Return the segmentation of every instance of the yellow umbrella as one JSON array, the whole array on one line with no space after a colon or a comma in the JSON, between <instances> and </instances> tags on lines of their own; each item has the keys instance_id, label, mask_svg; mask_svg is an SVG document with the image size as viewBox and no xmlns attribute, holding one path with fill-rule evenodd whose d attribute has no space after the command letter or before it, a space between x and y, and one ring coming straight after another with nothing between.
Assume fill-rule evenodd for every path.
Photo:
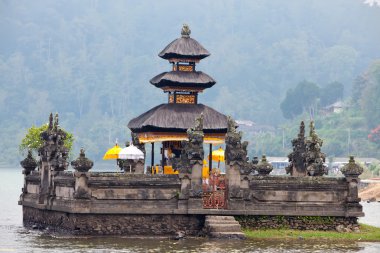
<instances>
[{"instance_id":1,"label":"yellow umbrella","mask_svg":"<svg viewBox=\"0 0 380 253\"><path fill-rule=\"evenodd\" d=\"M115 146L108 150L103 157L103 160L118 159L118 156L119 152L123 149L119 147L118 144L115 144Z\"/></svg>"},{"instance_id":2,"label":"yellow umbrella","mask_svg":"<svg viewBox=\"0 0 380 253\"><path fill-rule=\"evenodd\" d=\"M202 176L202 178L208 178L209 176L209 169L207 165L207 161L205 160L203 160Z\"/></svg>"},{"instance_id":3,"label":"yellow umbrella","mask_svg":"<svg viewBox=\"0 0 380 253\"><path fill-rule=\"evenodd\" d=\"M225 154L224 150L220 147L219 149L212 151L212 159L213 161L217 161L218 163L218 167L219 169L220 162L224 162L225 161L224 157L225 159Z\"/></svg>"}]
</instances>

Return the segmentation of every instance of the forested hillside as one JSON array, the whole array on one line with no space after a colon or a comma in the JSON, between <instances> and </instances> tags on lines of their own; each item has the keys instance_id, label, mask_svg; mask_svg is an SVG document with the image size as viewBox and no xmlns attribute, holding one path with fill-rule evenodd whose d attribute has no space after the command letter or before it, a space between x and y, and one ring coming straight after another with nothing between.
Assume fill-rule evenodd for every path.
<instances>
[{"instance_id":1,"label":"forested hillside","mask_svg":"<svg viewBox=\"0 0 380 253\"><path fill-rule=\"evenodd\" d=\"M94 160L99 160L106 149L117 139L122 143L130 137L126 124L130 119L158 104L166 102L166 95L148 82L152 77L171 68L169 64L156 56L166 45L179 36L183 22L189 24L193 37L211 52L211 56L203 61L198 68L213 77L218 82L213 88L200 95L200 102L211 106L237 119L250 120L258 124L270 125L276 128L286 121L281 112L280 105L288 90L304 80L312 82L323 88L336 81L344 85L344 98L351 97L355 78L365 71L373 61L380 58L380 8L376 5L371 6L360 0L345 0L323 1L319 0L271 1L232 1L227 0L209 1L171 1L167 0L153 1L9 1L0 1L0 149L1 155L0 164L15 164L19 161L18 144L28 128L34 124L38 126L48 121L49 112L59 112L60 124L73 133L75 138L75 154L81 146L86 148L88 156Z\"/></svg>"}]
</instances>

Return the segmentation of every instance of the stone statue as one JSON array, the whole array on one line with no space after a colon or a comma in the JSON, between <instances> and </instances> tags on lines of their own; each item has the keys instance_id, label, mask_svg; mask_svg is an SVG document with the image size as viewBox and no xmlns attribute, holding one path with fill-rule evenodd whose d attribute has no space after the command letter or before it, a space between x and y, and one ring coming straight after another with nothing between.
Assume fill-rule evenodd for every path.
<instances>
[{"instance_id":1,"label":"stone statue","mask_svg":"<svg viewBox=\"0 0 380 253\"><path fill-rule=\"evenodd\" d=\"M79 157L75 160L71 162L71 166L77 171L82 172L87 172L91 169L93 165L93 161L92 161L85 157L85 150L82 148L81 147Z\"/></svg>"},{"instance_id":2,"label":"stone statue","mask_svg":"<svg viewBox=\"0 0 380 253\"><path fill-rule=\"evenodd\" d=\"M240 165L242 165L246 160L247 151L246 149L248 144L246 141L243 145L241 141L242 137L242 132L237 132L236 129L236 124L234 120L233 120L229 115L227 119L227 123L228 129L227 127L226 142L225 140L226 146L225 155L227 164L231 164L232 165L236 163Z\"/></svg>"},{"instance_id":3,"label":"stone statue","mask_svg":"<svg viewBox=\"0 0 380 253\"><path fill-rule=\"evenodd\" d=\"M323 143L323 140L319 138L315 131L314 123L312 120L310 123L309 139L305 139L305 126L303 120L300 126L300 133L298 134L298 138L292 140L293 152L290 154L288 156L290 164L286 168L286 172L294 176L321 176L327 173L327 168L324 164L325 160L325 154L321 152L321 147Z\"/></svg>"},{"instance_id":4,"label":"stone statue","mask_svg":"<svg viewBox=\"0 0 380 253\"><path fill-rule=\"evenodd\" d=\"M363 172L363 167L356 163L354 157L350 155L349 163L345 165L341 168L341 171L344 175L348 184L348 189L347 202L351 203L355 204L354 205L359 203L361 199L358 196L358 186L360 181L359 177Z\"/></svg>"},{"instance_id":5,"label":"stone statue","mask_svg":"<svg viewBox=\"0 0 380 253\"><path fill-rule=\"evenodd\" d=\"M204 117L202 112L200 116L201 117L196 118L195 121L195 128L194 126L193 131L203 131L203 119Z\"/></svg>"},{"instance_id":6,"label":"stone statue","mask_svg":"<svg viewBox=\"0 0 380 253\"><path fill-rule=\"evenodd\" d=\"M293 152L288 155L289 160L290 164L285 168L287 174L291 174L293 176L306 176L305 155L306 151L305 130L305 125L303 121L301 121L299 135L298 133L298 137L292 140Z\"/></svg>"},{"instance_id":7,"label":"stone statue","mask_svg":"<svg viewBox=\"0 0 380 253\"><path fill-rule=\"evenodd\" d=\"M182 144L182 149L181 153L180 158L176 158L172 159L173 161L173 168L181 173L191 173L191 169L193 164L197 162L202 164L204 155L203 144L203 140L204 136L203 131L203 114L201 114L200 117L195 120L195 127L187 129L188 141L182 141L181 146Z\"/></svg>"},{"instance_id":8,"label":"stone statue","mask_svg":"<svg viewBox=\"0 0 380 253\"><path fill-rule=\"evenodd\" d=\"M345 165L341 168L341 172L343 173L345 177L358 177L362 174L364 170L362 166L361 165L356 163L354 157L355 156L350 156L349 161L349 163Z\"/></svg>"},{"instance_id":9,"label":"stone statue","mask_svg":"<svg viewBox=\"0 0 380 253\"><path fill-rule=\"evenodd\" d=\"M326 156L325 154L321 152L321 148L323 143L323 140L319 138L315 131L314 123L312 120L310 123L310 135L306 143L305 163L307 174L310 176L323 176L325 173L327 176L328 172L327 168L324 164Z\"/></svg>"},{"instance_id":10,"label":"stone statue","mask_svg":"<svg viewBox=\"0 0 380 253\"><path fill-rule=\"evenodd\" d=\"M51 130L53 129L53 115L54 114L50 113L49 120L49 124L48 129Z\"/></svg>"},{"instance_id":11,"label":"stone statue","mask_svg":"<svg viewBox=\"0 0 380 253\"><path fill-rule=\"evenodd\" d=\"M28 175L32 172L30 171L34 171L37 166L37 162L34 158L31 151L32 150L28 150L28 154L26 158L20 162L20 164L24 169L24 174L26 175Z\"/></svg>"},{"instance_id":12,"label":"stone statue","mask_svg":"<svg viewBox=\"0 0 380 253\"><path fill-rule=\"evenodd\" d=\"M138 136L138 134L136 133L131 132L132 141L133 145L137 147L139 149L144 153L144 158L146 155L145 145L144 143L140 143Z\"/></svg>"},{"instance_id":13,"label":"stone statue","mask_svg":"<svg viewBox=\"0 0 380 253\"><path fill-rule=\"evenodd\" d=\"M237 132L236 128L236 124L234 120L228 115L227 122L227 127L226 142L225 140L226 146L225 154L226 160L226 164L231 165L238 165L240 169L240 173L243 175L247 175L253 172L255 167L254 164L248 161L247 152L248 142L246 141L242 142L242 132Z\"/></svg>"},{"instance_id":14,"label":"stone statue","mask_svg":"<svg viewBox=\"0 0 380 253\"><path fill-rule=\"evenodd\" d=\"M186 38L190 37L191 31L188 25L187 24L183 24L183 26L181 30L181 34L183 38L184 37Z\"/></svg>"},{"instance_id":15,"label":"stone statue","mask_svg":"<svg viewBox=\"0 0 380 253\"><path fill-rule=\"evenodd\" d=\"M49 162L52 167L55 171L62 171L67 169L69 164L67 160L68 158L68 149L64 145L64 141L67 136L65 132L61 129L60 130L58 119L58 114L56 114L54 118L54 123L52 114L50 114L49 121L49 126L47 130L40 134L44 142L43 146L39 149L38 153L42 161Z\"/></svg>"},{"instance_id":16,"label":"stone statue","mask_svg":"<svg viewBox=\"0 0 380 253\"><path fill-rule=\"evenodd\" d=\"M58 130L59 126L59 117L57 112L54 117L54 121L53 130L56 131Z\"/></svg>"},{"instance_id":17,"label":"stone statue","mask_svg":"<svg viewBox=\"0 0 380 253\"><path fill-rule=\"evenodd\" d=\"M260 176L264 176L269 175L272 170L273 170L273 166L267 161L266 156L267 155L262 155L262 159L261 160L258 164L257 167L257 171Z\"/></svg>"},{"instance_id":18,"label":"stone statue","mask_svg":"<svg viewBox=\"0 0 380 253\"><path fill-rule=\"evenodd\" d=\"M232 120L234 119L230 116L227 116L227 132L233 133L237 133L236 126L237 128L235 120Z\"/></svg>"}]
</instances>

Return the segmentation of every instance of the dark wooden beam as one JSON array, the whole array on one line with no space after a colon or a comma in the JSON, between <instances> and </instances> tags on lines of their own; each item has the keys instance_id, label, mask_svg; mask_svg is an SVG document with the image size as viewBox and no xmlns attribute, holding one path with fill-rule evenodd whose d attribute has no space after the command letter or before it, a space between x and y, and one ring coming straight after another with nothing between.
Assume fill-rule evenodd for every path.
<instances>
[{"instance_id":1,"label":"dark wooden beam","mask_svg":"<svg viewBox=\"0 0 380 253\"><path fill-rule=\"evenodd\" d=\"M151 165L153 169L154 163L154 142L152 142L151 145L152 149L151 147Z\"/></svg>"},{"instance_id":2,"label":"dark wooden beam","mask_svg":"<svg viewBox=\"0 0 380 253\"><path fill-rule=\"evenodd\" d=\"M162 142L162 147L161 151L162 155L162 161L161 162L162 170L164 170L165 162L165 156L164 149L165 151L164 146L164 142Z\"/></svg>"},{"instance_id":3,"label":"dark wooden beam","mask_svg":"<svg viewBox=\"0 0 380 253\"><path fill-rule=\"evenodd\" d=\"M210 142L209 147L209 175L211 174L212 166L212 145Z\"/></svg>"}]
</instances>

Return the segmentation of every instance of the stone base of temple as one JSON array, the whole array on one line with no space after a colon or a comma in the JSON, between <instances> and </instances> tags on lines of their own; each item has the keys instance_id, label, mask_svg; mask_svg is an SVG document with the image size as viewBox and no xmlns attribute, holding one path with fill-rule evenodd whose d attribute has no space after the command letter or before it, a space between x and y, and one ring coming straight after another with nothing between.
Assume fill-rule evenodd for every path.
<instances>
[{"instance_id":1,"label":"stone base of temple","mask_svg":"<svg viewBox=\"0 0 380 253\"><path fill-rule=\"evenodd\" d=\"M175 215L171 214L165 215L156 215L120 214L79 214L67 213L58 211L46 210L23 206L23 221L25 226L42 229L49 228L49 232L55 232L60 234L79 235L116 235L139 236L155 236L176 237L179 233L183 236L198 236L204 225L205 215Z\"/></svg>"}]
</instances>

